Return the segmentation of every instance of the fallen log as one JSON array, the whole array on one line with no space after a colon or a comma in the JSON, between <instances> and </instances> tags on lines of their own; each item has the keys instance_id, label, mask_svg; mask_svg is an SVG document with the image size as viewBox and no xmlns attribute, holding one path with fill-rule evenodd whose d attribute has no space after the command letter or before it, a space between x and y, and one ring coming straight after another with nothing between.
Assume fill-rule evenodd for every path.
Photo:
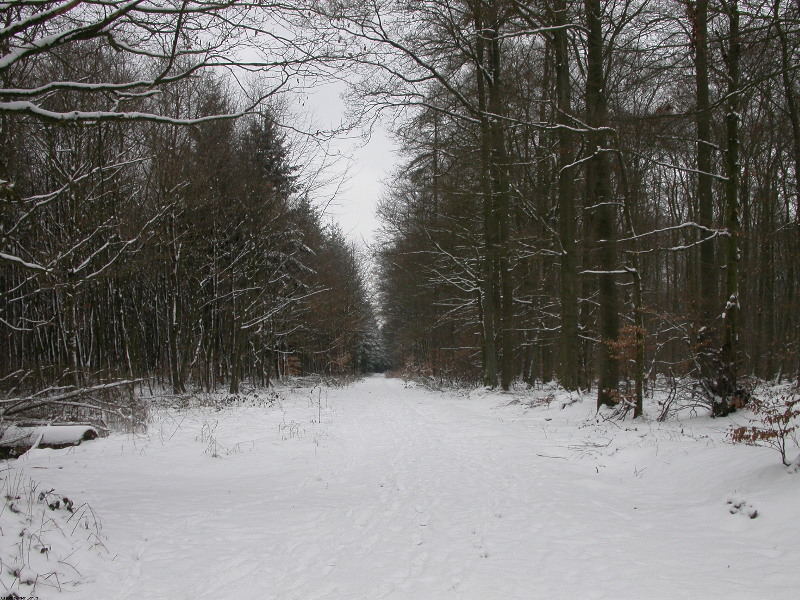
<instances>
[{"instance_id":1,"label":"fallen log","mask_svg":"<svg viewBox=\"0 0 800 600\"><path fill-rule=\"evenodd\" d=\"M78 445L85 441L107 436L109 430L101 426L85 423L61 423L55 424L28 422L11 423L0 431L0 458L15 458L33 448L47 448L58 449Z\"/></svg>"}]
</instances>

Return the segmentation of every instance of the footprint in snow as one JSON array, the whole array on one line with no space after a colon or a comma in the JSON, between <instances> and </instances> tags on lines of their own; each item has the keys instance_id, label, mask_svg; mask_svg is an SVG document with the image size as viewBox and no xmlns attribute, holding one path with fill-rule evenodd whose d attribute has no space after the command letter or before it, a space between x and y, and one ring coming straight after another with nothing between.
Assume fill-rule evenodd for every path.
<instances>
[{"instance_id":1,"label":"footprint in snow","mask_svg":"<svg viewBox=\"0 0 800 600\"><path fill-rule=\"evenodd\" d=\"M740 514L748 516L751 519L755 519L759 514L757 509L743 499L734 497L729 497L727 500L729 514Z\"/></svg>"}]
</instances>

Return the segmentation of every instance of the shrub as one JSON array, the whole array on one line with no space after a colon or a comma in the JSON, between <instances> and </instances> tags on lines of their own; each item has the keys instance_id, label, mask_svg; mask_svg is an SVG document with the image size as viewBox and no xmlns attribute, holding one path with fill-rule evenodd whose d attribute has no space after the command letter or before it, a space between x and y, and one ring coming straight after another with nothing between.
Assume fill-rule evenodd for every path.
<instances>
[{"instance_id":1,"label":"shrub","mask_svg":"<svg viewBox=\"0 0 800 600\"><path fill-rule=\"evenodd\" d=\"M784 465L791 466L786 457L788 443L792 441L797 445L796 431L798 430L800 414L800 396L784 396L764 401L754 399L751 403L754 414L749 426L732 427L729 432L729 436L732 442L756 446L772 448L778 452Z\"/></svg>"}]
</instances>

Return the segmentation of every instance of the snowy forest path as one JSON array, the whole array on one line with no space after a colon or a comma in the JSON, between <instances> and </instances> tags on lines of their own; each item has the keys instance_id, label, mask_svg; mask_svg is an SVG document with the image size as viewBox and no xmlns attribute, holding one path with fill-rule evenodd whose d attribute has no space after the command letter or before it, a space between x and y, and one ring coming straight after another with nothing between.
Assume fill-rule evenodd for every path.
<instances>
[{"instance_id":1,"label":"snowy forest path","mask_svg":"<svg viewBox=\"0 0 800 600\"><path fill-rule=\"evenodd\" d=\"M620 428L614 440L603 427L592 427L583 408L560 410L558 403L532 411L508 405L514 395L437 393L377 375L348 387L294 391L272 407L262 405L165 411L155 415L148 436L115 436L66 451L35 451L26 463L52 486L88 501L103 518L108 548L117 557L90 582L68 594L78 598L342 600L414 599L643 598L752 598L755 570L768 571L774 599L794 575L780 567L787 557L766 539L739 537L752 521L727 514L724 494L731 482L713 483L685 458L686 436L666 430L652 438L633 428ZM709 445L707 437L697 436L699 449ZM669 455L670 439L680 451ZM707 595L712 584L720 595Z\"/></svg>"}]
</instances>

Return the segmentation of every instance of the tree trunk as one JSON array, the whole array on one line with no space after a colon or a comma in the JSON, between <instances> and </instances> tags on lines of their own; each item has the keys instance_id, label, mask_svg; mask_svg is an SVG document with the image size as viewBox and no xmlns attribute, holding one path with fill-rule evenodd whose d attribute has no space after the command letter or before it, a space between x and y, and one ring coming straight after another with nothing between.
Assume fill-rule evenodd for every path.
<instances>
[{"instance_id":1,"label":"tree trunk","mask_svg":"<svg viewBox=\"0 0 800 600\"><path fill-rule=\"evenodd\" d=\"M699 225L709 229L713 228L713 220L712 131L712 119L709 88L709 63L707 34L708 30L708 0L699 0L693 5L689 6L693 29L693 42L695 54L696 115L695 122L697 141L696 159L697 167L697 220ZM698 312L698 342L701 370L700 377L706 381L713 377L713 355L715 351L713 324L717 316L718 288L718 272L715 254L715 239L711 238L702 242L699 247L700 268L699 297L696 304ZM700 238L710 238L708 231L701 230Z\"/></svg>"},{"instance_id":2,"label":"tree trunk","mask_svg":"<svg viewBox=\"0 0 800 600\"><path fill-rule=\"evenodd\" d=\"M474 14L476 35L476 66L479 115L481 126L481 186L483 213L483 232L485 250L482 289L483 371L483 382L485 386L493 388L497 386L497 355L495 322L497 318L497 309L496 302L497 262L496 258L498 229L493 201L490 167L492 154L491 143L491 129L487 112L485 41L484 23L480 3L477 3Z\"/></svg>"},{"instance_id":3,"label":"tree trunk","mask_svg":"<svg viewBox=\"0 0 800 600\"><path fill-rule=\"evenodd\" d=\"M241 356L240 357L241 339L243 332L240 327L240 319L237 310L237 301L234 281L236 277L232 277L231 292L231 308L232 312L231 327L231 345L230 349L231 355L230 362L231 366L229 376L229 394L238 394L240 390Z\"/></svg>"},{"instance_id":4,"label":"tree trunk","mask_svg":"<svg viewBox=\"0 0 800 600\"><path fill-rule=\"evenodd\" d=\"M168 312L168 343L170 375L173 393L180 394L185 392L179 353L179 332L181 321L179 310L179 269L181 250L181 245L177 240L177 233L175 225L175 217L173 213L170 217L170 231L171 241L170 245L171 269L168 275L169 299L167 308Z\"/></svg>"},{"instance_id":5,"label":"tree trunk","mask_svg":"<svg viewBox=\"0 0 800 600\"><path fill-rule=\"evenodd\" d=\"M71 281L72 277L68 275L69 283L65 286L64 301L64 322L69 361L72 373L72 379L73 385L77 388L81 388L84 384L83 371L80 352L80 344L78 328L77 310L75 297L76 293L75 287Z\"/></svg>"},{"instance_id":6,"label":"tree trunk","mask_svg":"<svg viewBox=\"0 0 800 600\"><path fill-rule=\"evenodd\" d=\"M631 239L631 248L626 257L627 269L632 277L632 297L634 320L634 381L635 385L634 410L633 419L643 415L644 374L645 368L645 335L644 310L642 294L642 283L636 230L634 224L633 209L639 197L632 197L632 193L626 164L622 152L617 153L621 181L624 197L623 214L628 237ZM618 148L620 143L618 138L617 142Z\"/></svg>"},{"instance_id":7,"label":"tree trunk","mask_svg":"<svg viewBox=\"0 0 800 600\"><path fill-rule=\"evenodd\" d=\"M733 0L724 5L729 19L729 36L727 58L728 87L727 92L727 109L725 118L727 143L725 161L727 179L725 185L726 213L725 224L728 232L726 252L726 272L725 287L727 299L723 314L723 323L720 371L713 411L714 416L723 416L735 410L736 404L740 401L737 374L738 346L739 294L738 285L739 241L739 113L741 102L739 85L741 44L739 35L739 23L738 0Z\"/></svg>"},{"instance_id":8,"label":"tree trunk","mask_svg":"<svg viewBox=\"0 0 800 600\"><path fill-rule=\"evenodd\" d=\"M797 257L800 250L800 115L798 111L797 100L791 75L794 70L787 38L780 20L780 2L776 1L774 7L774 22L781 46L781 73L788 114L792 132L792 154L794 170L795 191L795 215L793 247L788 250L795 258L795 265L789 268L787 275L787 281L789 304L793 298L795 309L800 307L800 299L797 288ZM797 356L796 379L800 386L800 319L797 319L794 340Z\"/></svg>"},{"instance_id":9,"label":"tree trunk","mask_svg":"<svg viewBox=\"0 0 800 600\"><path fill-rule=\"evenodd\" d=\"M559 235L561 248L560 275L561 330L560 341L560 367L559 376L562 386L569 390L576 390L579 384L578 371L579 346L578 327L578 284L576 250L576 228L574 170L571 165L574 161L575 146L573 133L567 126L571 125L570 68L567 29L556 29L554 36L556 83L556 123L561 126L558 130L558 172ZM565 0L555 0L555 25L563 27L568 23Z\"/></svg>"},{"instance_id":10,"label":"tree trunk","mask_svg":"<svg viewBox=\"0 0 800 600\"><path fill-rule=\"evenodd\" d=\"M777 201L777 195L772 186L771 182L777 179L777 173L771 171L760 193L762 205L758 222L761 230L760 235L758 302L758 318L755 334L759 341L760 351L754 356L756 363L754 367L758 376L769 379L774 376L775 327L774 308L775 304L774 291L774 284L776 277L774 265L775 261L775 254L773 233L775 229L775 205Z\"/></svg>"},{"instance_id":11,"label":"tree trunk","mask_svg":"<svg viewBox=\"0 0 800 600\"><path fill-rule=\"evenodd\" d=\"M499 31L499 23L496 4L493 0L489 5L488 21L485 30L489 43L488 103L491 145L490 167L492 190L492 207L495 213L493 220L497 229L496 251L500 290L500 341L502 361L500 367L502 390L509 390L514 372L513 297L513 281L510 267L509 252L509 201L508 158L505 143L505 132L502 117L504 113Z\"/></svg>"},{"instance_id":12,"label":"tree trunk","mask_svg":"<svg viewBox=\"0 0 800 600\"><path fill-rule=\"evenodd\" d=\"M617 266L616 217L615 203L611 191L609 164L606 145L607 136L603 128L607 127L608 114L604 72L603 42L600 0L585 0L587 31L587 70L586 93L587 121L592 130L588 136L588 149L590 158L587 162L587 210L594 212L595 240L598 253L599 309L598 391L597 406L616 404L618 398L619 367L618 360L612 346L619 338L619 323L615 274Z\"/></svg>"}]
</instances>

